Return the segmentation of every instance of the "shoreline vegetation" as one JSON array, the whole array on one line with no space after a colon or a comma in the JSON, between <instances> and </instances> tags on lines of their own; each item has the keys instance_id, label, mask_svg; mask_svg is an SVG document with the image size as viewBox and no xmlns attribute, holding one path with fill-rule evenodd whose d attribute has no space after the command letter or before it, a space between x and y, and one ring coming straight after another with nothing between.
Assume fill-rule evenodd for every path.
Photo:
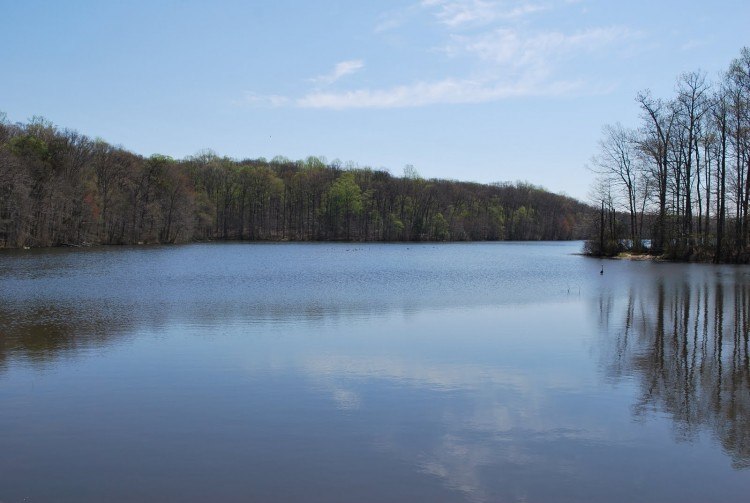
<instances>
[{"instance_id":1,"label":"shoreline vegetation","mask_svg":"<svg viewBox=\"0 0 750 503\"><path fill-rule=\"evenodd\" d=\"M627 128L618 123L604 127L598 153L592 160L592 170L597 174L591 197L599 213L590 230L585 252L590 256L607 257L626 252L638 254L645 253L675 261L730 263L750 263L750 48L744 46L725 72L712 82L700 71L683 73L676 79L675 94L671 99L656 98L647 90L638 93L635 100L640 111L640 124L635 128Z\"/></svg>"},{"instance_id":2,"label":"shoreline vegetation","mask_svg":"<svg viewBox=\"0 0 750 503\"><path fill-rule=\"evenodd\" d=\"M400 177L381 170L312 157L295 161L283 157L235 160L207 151L179 160L158 154L146 158L98 139L92 139L70 129L60 129L44 118L34 117L26 123L10 124L0 113L0 247L17 249L62 246L158 244L216 241L338 241L367 242L550 240L583 239L593 208L570 197L554 194L525 182L487 184L423 178L409 165Z\"/></svg>"}]
</instances>

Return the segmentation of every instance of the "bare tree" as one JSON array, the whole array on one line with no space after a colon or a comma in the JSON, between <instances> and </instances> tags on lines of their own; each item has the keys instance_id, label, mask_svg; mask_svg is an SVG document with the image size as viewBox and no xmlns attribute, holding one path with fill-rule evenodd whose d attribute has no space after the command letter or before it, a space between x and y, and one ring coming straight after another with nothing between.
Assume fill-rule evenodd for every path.
<instances>
[{"instance_id":1,"label":"bare tree","mask_svg":"<svg viewBox=\"0 0 750 503\"><path fill-rule=\"evenodd\" d=\"M679 130L683 133L677 136L681 141L679 147L680 155L677 160L678 165L682 164L678 172L682 174L682 179L677 181L684 192L684 211L683 224L681 230L687 241L687 256L691 255L694 243L693 238L693 188L696 177L698 149L696 147L697 132L703 116L708 111L706 96L708 89L704 73L696 72L690 72L680 76L677 87L677 98L675 102L675 117L679 124Z\"/></svg>"},{"instance_id":2,"label":"bare tree","mask_svg":"<svg viewBox=\"0 0 750 503\"><path fill-rule=\"evenodd\" d=\"M614 125L606 125L603 129L603 137L599 143L599 154L593 158L594 171L609 181L609 186L615 190L615 199L619 199L617 193L618 191L626 201L625 206L629 216L629 236L632 247L636 250L641 250L641 239L639 231L639 212L638 189L643 177L637 151L637 140L635 132L624 128L619 122Z\"/></svg>"},{"instance_id":3,"label":"bare tree","mask_svg":"<svg viewBox=\"0 0 750 503\"><path fill-rule=\"evenodd\" d=\"M661 101L652 97L648 90L637 95L636 100L641 107L644 119L644 124L640 144L640 148L651 157L654 162L654 169L652 174L656 180L658 204L657 231L651 248L657 252L663 251L666 239L668 178L670 166L669 149L675 123L675 116L673 107L666 105Z\"/></svg>"}]
</instances>

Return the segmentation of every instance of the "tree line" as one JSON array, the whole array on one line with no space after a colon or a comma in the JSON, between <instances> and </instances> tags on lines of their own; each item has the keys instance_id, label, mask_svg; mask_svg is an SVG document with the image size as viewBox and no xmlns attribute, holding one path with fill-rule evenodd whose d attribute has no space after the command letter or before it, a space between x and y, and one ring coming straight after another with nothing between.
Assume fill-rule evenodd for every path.
<instances>
[{"instance_id":1,"label":"tree line","mask_svg":"<svg viewBox=\"0 0 750 503\"><path fill-rule=\"evenodd\" d=\"M598 174L592 198L601 211L590 234L588 249L592 254L611 255L623 250L647 251L674 259L745 263L749 261L750 211L750 50L746 46L724 72L711 82L700 70L678 76L673 97L665 99L656 97L648 90L638 93L636 100L640 113L640 125L631 129L618 124L605 126L598 153L593 160L593 169Z\"/></svg>"},{"instance_id":2,"label":"tree line","mask_svg":"<svg viewBox=\"0 0 750 503\"><path fill-rule=\"evenodd\" d=\"M591 208L575 200L525 183L483 184L422 178L408 165L403 176L394 176L385 170L371 169L315 157L294 161L284 158L235 160L206 151L179 161L163 155L141 156L98 139L91 139L75 131L58 128L44 118L34 117L26 123L12 123L0 116L0 247L41 247L62 245L168 243L210 240L316 240L383 241L532 240L581 239L584 235L583 223Z\"/></svg>"}]
</instances>

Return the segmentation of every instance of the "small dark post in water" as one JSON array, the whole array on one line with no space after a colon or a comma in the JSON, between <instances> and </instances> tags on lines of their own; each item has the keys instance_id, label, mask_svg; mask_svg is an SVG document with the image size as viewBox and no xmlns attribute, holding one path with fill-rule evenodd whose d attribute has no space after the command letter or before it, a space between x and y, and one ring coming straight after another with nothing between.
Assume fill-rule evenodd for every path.
<instances>
[{"instance_id":1,"label":"small dark post in water","mask_svg":"<svg viewBox=\"0 0 750 503\"><path fill-rule=\"evenodd\" d=\"M602 257L604 256L604 199L602 199L602 211L599 218L600 219L599 224L599 256ZM601 268L604 270L604 267Z\"/></svg>"}]
</instances>

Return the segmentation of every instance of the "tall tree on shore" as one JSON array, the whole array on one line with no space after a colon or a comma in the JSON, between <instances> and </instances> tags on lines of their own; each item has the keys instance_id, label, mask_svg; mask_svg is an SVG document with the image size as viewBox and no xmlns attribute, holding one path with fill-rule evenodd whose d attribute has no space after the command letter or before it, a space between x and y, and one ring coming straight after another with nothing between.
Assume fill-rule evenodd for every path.
<instances>
[{"instance_id":1,"label":"tall tree on shore","mask_svg":"<svg viewBox=\"0 0 750 503\"><path fill-rule=\"evenodd\" d=\"M726 89L722 86L715 94L712 104L711 113L712 111L712 126L717 132L717 147L718 151L716 167L717 173L716 179L717 187L716 248L714 261L718 263L722 261L724 257L724 240L726 216L726 187L728 132L728 111L729 107Z\"/></svg>"},{"instance_id":2,"label":"tall tree on shore","mask_svg":"<svg viewBox=\"0 0 750 503\"><path fill-rule=\"evenodd\" d=\"M669 157L669 146L672 139L672 133L675 120L674 110L672 106L652 97L648 90L638 94L636 99L642 110L644 122L640 144L640 148L653 159L653 167L652 176L656 180L658 205L657 229L653 240L652 249L656 252L662 252L666 243L667 217L667 200L670 162Z\"/></svg>"},{"instance_id":3,"label":"tall tree on shore","mask_svg":"<svg viewBox=\"0 0 750 503\"><path fill-rule=\"evenodd\" d=\"M599 154L593 159L594 169L598 174L606 179L605 184L619 190L626 200L625 206L629 219L629 238L635 250L640 250L641 242L639 219L643 216L638 198L640 185L643 181L642 167L638 157L636 133L625 129L619 122L614 125L608 125L603 128L603 137L599 144Z\"/></svg>"},{"instance_id":4,"label":"tall tree on shore","mask_svg":"<svg viewBox=\"0 0 750 503\"><path fill-rule=\"evenodd\" d=\"M726 82L729 93L730 101L729 113L731 128L730 138L735 155L735 166L736 184L735 188L736 212L736 246L741 249L747 244L748 224L748 212L750 197L750 48L742 48L740 57L733 60L727 73Z\"/></svg>"},{"instance_id":5,"label":"tall tree on shore","mask_svg":"<svg viewBox=\"0 0 750 503\"><path fill-rule=\"evenodd\" d=\"M683 134L679 136L680 142L678 147L679 151L676 162L682 165L682 179L677 182L682 184L682 188L684 192L684 212L682 225L680 229L681 235L685 237L687 248L686 253L689 257L692 252L694 243L693 234L693 188L697 179L697 165L699 152L695 145L699 128L703 117L707 110L707 97L708 87L704 75L699 72L690 72L679 76L677 88L677 98L675 102L675 112L678 128Z\"/></svg>"}]
</instances>

